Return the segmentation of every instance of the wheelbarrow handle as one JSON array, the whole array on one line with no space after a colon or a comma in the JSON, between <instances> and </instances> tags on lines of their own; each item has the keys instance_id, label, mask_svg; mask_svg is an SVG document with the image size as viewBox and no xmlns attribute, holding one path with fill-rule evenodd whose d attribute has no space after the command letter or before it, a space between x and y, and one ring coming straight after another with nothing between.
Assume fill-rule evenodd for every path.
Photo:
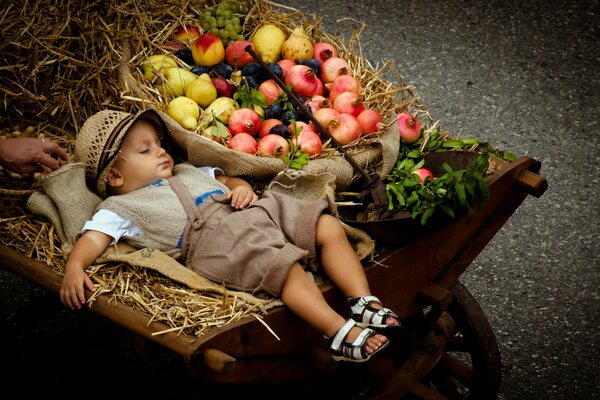
<instances>
[{"instance_id":1,"label":"wheelbarrow handle","mask_svg":"<svg viewBox=\"0 0 600 400\"><path fill-rule=\"evenodd\" d=\"M250 45L245 47L245 51L249 53L261 67L278 85L286 93L288 97L311 121L317 129L319 134L330 139L335 148L343 154L347 161L351 164L355 171L359 173L366 182L366 186L370 186L380 177L376 174L372 177L368 175L364 169L360 167L354 158L350 156L342 146L320 123L314 116L307 106L301 102L298 98L286 85L266 64Z\"/></svg>"}]
</instances>

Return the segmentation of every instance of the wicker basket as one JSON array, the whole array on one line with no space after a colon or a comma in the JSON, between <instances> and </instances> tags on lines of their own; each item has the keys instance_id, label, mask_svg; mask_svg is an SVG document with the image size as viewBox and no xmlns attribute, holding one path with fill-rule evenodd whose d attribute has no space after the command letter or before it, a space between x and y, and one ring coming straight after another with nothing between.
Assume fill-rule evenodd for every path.
<instances>
[{"instance_id":1,"label":"wicker basket","mask_svg":"<svg viewBox=\"0 0 600 400\"><path fill-rule=\"evenodd\" d=\"M0 188L0 218L10 218L22 216L28 213L26 203L29 196L34 190L30 189L20 190L22 189L10 189Z\"/></svg>"}]
</instances>

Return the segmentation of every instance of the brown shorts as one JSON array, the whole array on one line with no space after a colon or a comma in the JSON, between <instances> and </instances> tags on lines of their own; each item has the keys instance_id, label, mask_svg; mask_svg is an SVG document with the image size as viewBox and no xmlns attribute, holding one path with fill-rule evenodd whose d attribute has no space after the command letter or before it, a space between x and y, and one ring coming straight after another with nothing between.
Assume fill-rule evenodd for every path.
<instances>
[{"instance_id":1,"label":"brown shorts","mask_svg":"<svg viewBox=\"0 0 600 400\"><path fill-rule=\"evenodd\" d=\"M213 195L196 208L201 214L203 222L202 227L196 230L189 227L184 235L183 249L187 250L183 256L187 266L201 275L234 290L246 291L259 296L263 291L278 298L284 282L293 264L298 262L315 273L317 266L315 240L315 228L319 216L324 213L334 213L334 205L327 196L313 201L303 201L277 192L265 191L262 198L244 210L235 211L225 199L225 195Z\"/></svg>"}]
</instances>

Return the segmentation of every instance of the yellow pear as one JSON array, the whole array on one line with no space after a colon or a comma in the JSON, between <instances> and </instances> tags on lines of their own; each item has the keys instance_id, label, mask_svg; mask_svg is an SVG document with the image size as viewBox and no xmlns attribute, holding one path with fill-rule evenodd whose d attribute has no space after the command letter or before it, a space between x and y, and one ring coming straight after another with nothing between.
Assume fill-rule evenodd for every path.
<instances>
[{"instance_id":1,"label":"yellow pear","mask_svg":"<svg viewBox=\"0 0 600 400\"><path fill-rule=\"evenodd\" d=\"M171 67L177 67L177 62L172 56L164 54L158 54L150 56L142 63L140 67L142 72L145 79L149 80L153 80L156 76L156 72L161 72L165 69Z\"/></svg>"},{"instance_id":2,"label":"yellow pear","mask_svg":"<svg viewBox=\"0 0 600 400\"><path fill-rule=\"evenodd\" d=\"M203 112L201 118L201 124L208 126L213 122L215 117L220 119L223 123L227 125L232 113L237 109L239 109L239 105L234 99L227 97L217 97Z\"/></svg>"},{"instance_id":3,"label":"yellow pear","mask_svg":"<svg viewBox=\"0 0 600 400\"><path fill-rule=\"evenodd\" d=\"M165 79L157 88L163 96L171 96L176 97L184 95L186 86L191 82L195 81L199 77L188 69L177 67L171 67L163 70L163 75Z\"/></svg>"},{"instance_id":4,"label":"yellow pear","mask_svg":"<svg viewBox=\"0 0 600 400\"><path fill-rule=\"evenodd\" d=\"M295 62L306 61L313 57L313 45L302 27L297 27L292 32L289 38L283 43L282 50L282 57L285 59L291 60Z\"/></svg>"},{"instance_id":5,"label":"yellow pear","mask_svg":"<svg viewBox=\"0 0 600 400\"><path fill-rule=\"evenodd\" d=\"M197 126L200 113L200 107L195 101L190 98L183 96L179 96L170 101L167 108L167 114L177 122L184 128L190 130L194 130Z\"/></svg>"},{"instance_id":6,"label":"yellow pear","mask_svg":"<svg viewBox=\"0 0 600 400\"><path fill-rule=\"evenodd\" d=\"M195 80L189 83L186 87L184 95L194 100L200 107L205 108L209 106L217 97L217 93L216 89L211 80L208 74L203 74ZM206 77L202 76L206 75Z\"/></svg>"},{"instance_id":7,"label":"yellow pear","mask_svg":"<svg viewBox=\"0 0 600 400\"><path fill-rule=\"evenodd\" d=\"M266 62L277 62L281 57L282 46L286 39L285 33L278 27L272 24L268 24L260 26L253 36L252 41L256 49L256 53Z\"/></svg>"}]
</instances>

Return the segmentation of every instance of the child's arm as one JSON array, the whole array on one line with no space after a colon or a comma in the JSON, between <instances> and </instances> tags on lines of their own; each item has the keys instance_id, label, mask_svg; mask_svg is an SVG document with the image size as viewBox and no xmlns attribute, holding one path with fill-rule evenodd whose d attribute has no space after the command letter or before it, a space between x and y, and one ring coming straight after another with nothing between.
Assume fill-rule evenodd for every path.
<instances>
[{"instance_id":1,"label":"child's arm","mask_svg":"<svg viewBox=\"0 0 600 400\"><path fill-rule=\"evenodd\" d=\"M112 237L101 232L92 230L88 230L78 239L69 256L66 264L66 268L60 291L61 302L72 309L79 308L86 302L84 288L94 292L94 287L93 283L85 271L106 249L112 241Z\"/></svg>"},{"instance_id":2,"label":"child's arm","mask_svg":"<svg viewBox=\"0 0 600 400\"><path fill-rule=\"evenodd\" d=\"M231 201L232 206L237 209L242 209L258 200L258 196L254 193L251 185L243 179L224 175L217 175L215 178L228 187L230 190L226 198Z\"/></svg>"}]
</instances>

